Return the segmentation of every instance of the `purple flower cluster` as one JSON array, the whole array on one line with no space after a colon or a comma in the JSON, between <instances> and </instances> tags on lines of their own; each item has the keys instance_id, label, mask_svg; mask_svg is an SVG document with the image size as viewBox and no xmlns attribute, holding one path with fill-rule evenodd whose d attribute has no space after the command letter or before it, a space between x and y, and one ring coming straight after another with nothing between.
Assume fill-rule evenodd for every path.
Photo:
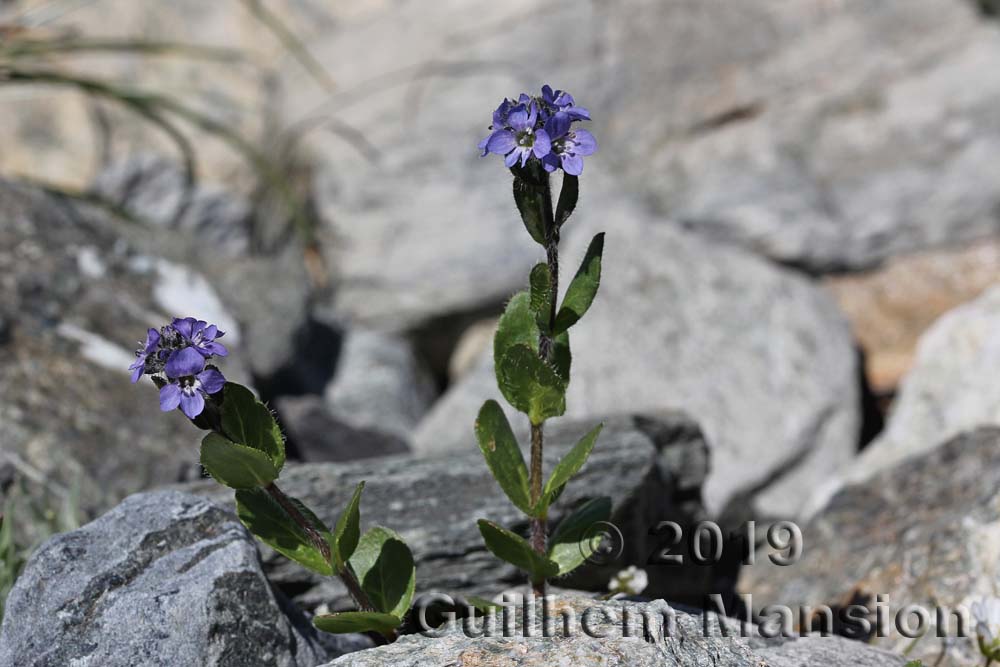
<instances>
[{"instance_id":1,"label":"purple flower cluster","mask_svg":"<svg viewBox=\"0 0 1000 667\"><path fill-rule=\"evenodd\" d=\"M588 130L574 128L573 122L590 120L589 110L576 105L572 94L545 85L539 98L522 93L516 102L506 98L494 112L490 135L481 141L478 146L484 156L490 153L504 155L506 167L512 167L519 163L523 168L529 159L538 159L548 173L561 168L568 174L579 175L583 169L583 158L597 152L597 142Z\"/></svg>"},{"instance_id":2,"label":"purple flower cluster","mask_svg":"<svg viewBox=\"0 0 1000 667\"><path fill-rule=\"evenodd\" d=\"M160 387L160 406L162 411L169 411L179 407L186 416L193 419L204 411L206 397L221 390L226 381L221 371L206 363L214 356L227 356L228 350L216 340L225 334L215 326L194 318L175 318L172 323L158 329L149 328L145 342L136 352L137 359L129 368L132 372L132 382L136 383L143 374L157 376Z\"/></svg>"}]
</instances>

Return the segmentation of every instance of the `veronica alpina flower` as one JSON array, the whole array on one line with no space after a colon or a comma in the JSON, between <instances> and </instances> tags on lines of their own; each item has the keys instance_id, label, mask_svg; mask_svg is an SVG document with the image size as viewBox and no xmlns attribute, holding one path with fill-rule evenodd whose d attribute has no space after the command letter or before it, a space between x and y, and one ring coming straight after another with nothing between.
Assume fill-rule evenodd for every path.
<instances>
[{"instance_id":1,"label":"veronica alpina flower","mask_svg":"<svg viewBox=\"0 0 1000 667\"><path fill-rule=\"evenodd\" d=\"M216 342L217 338L224 336L224 332L218 330L215 325L210 325L206 322L192 317L178 318L173 321L172 326L188 344L200 353L206 359L212 356L226 356L229 351L220 343Z\"/></svg>"},{"instance_id":2,"label":"veronica alpina flower","mask_svg":"<svg viewBox=\"0 0 1000 667\"><path fill-rule=\"evenodd\" d=\"M1000 599L993 597L985 597L971 605L971 610L975 621L979 647L984 656L991 660L1000 660Z\"/></svg>"},{"instance_id":3,"label":"veronica alpina flower","mask_svg":"<svg viewBox=\"0 0 1000 667\"><path fill-rule=\"evenodd\" d=\"M609 590L612 594L616 594L620 593L630 595L638 595L648 586L648 577L646 572L634 566L630 566L624 570L621 570L616 576L611 579L608 586Z\"/></svg>"},{"instance_id":4,"label":"veronica alpina flower","mask_svg":"<svg viewBox=\"0 0 1000 667\"><path fill-rule=\"evenodd\" d=\"M590 111L577 105L570 93L544 85L541 97L532 97L522 92L516 102L506 99L494 110L490 134L477 144L483 156L492 153L503 155L506 167L523 166L530 160L539 160L548 172L561 168L568 174L579 175L583 169L583 158L596 152L597 144L592 134L585 130L573 128L572 123L590 119Z\"/></svg>"},{"instance_id":5,"label":"veronica alpina flower","mask_svg":"<svg viewBox=\"0 0 1000 667\"><path fill-rule=\"evenodd\" d=\"M162 411L170 411L179 407L188 418L195 419L204 409L206 396L216 393L222 389L225 383L225 379L221 372L211 367L206 368L204 356L194 347L187 347L172 354L164 366L168 381L160 390L160 407Z\"/></svg>"},{"instance_id":6,"label":"veronica alpina flower","mask_svg":"<svg viewBox=\"0 0 1000 667\"><path fill-rule=\"evenodd\" d=\"M133 372L131 382L136 383L146 370L147 357L155 356L159 353L158 349L161 337L160 333L156 329L150 328L147 333L147 338L145 343L140 349L136 351L136 361L128 368Z\"/></svg>"},{"instance_id":7,"label":"veronica alpina flower","mask_svg":"<svg viewBox=\"0 0 1000 667\"><path fill-rule=\"evenodd\" d=\"M160 389L160 407L164 412L179 408L192 420L204 411L206 397L221 391L226 381L220 370L205 364L213 356L227 356L227 349L215 340L224 335L216 326L203 321L188 317L174 319L172 323L157 329L148 329L146 342L136 353L137 360L128 368L132 371L132 383L136 382L143 374L152 375Z\"/></svg>"},{"instance_id":8,"label":"veronica alpina flower","mask_svg":"<svg viewBox=\"0 0 1000 667\"><path fill-rule=\"evenodd\" d=\"M545 129L551 140L551 151L541 160L546 171L551 172L561 167L566 173L577 176L581 174L583 169L583 157L591 155L597 151L597 141L589 131L582 129L573 129L569 117L556 114L547 121Z\"/></svg>"},{"instance_id":9,"label":"veronica alpina flower","mask_svg":"<svg viewBox=\"0 0 1000 667\"><path fill-rule=\"evenodd\" d=\"M560 90L554 90L549 86L545 84L542 88L542 98L546 112L546 116L553 115L564 115L569 121L584 120L590 120L590 116L589 112L586 108L576 106L573 96L567 92Z\"/></svg>"},{"instance_id":10,"label":"veronica alpina flower","mask_svg":"<svg viewBox=\"0 0 1000 667\"><path fill-rule=\"evenodd\" d=\"M539 159L547 155L551 149L549 137L545 129L536 126L538 119L538 106L533 100L526 103L519 103L508 112L505 127L493 131L486 141L485 149L489 152L505 156L505 165L512 168L519 160L522 167L532 155Z\"/></svg>"}]
</instances>

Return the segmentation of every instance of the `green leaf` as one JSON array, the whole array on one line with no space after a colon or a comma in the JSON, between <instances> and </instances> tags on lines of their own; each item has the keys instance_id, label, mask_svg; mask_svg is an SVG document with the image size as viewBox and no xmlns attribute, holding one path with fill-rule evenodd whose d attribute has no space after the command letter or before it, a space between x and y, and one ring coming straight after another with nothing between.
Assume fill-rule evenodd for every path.
<instances>
[{"instance_id":1,"label":"green leaf","mask_svg":"<svg viewBox=\"0 0 1000 667\"><path fill-rule=\"evenodd\" d=\"M328 576L333 574L333 569L307 534L264 489L243 489L236 492L237 514L243 524L260 540L288 558L319 574ZM315 523L318 532L328 534L322 523L300 503L295 501L297 510L303 511L304 516Z\"/></svg>"},{"instance_id":2,"label":"green leaf","mask_svg":"<svg viewBox=\"0 0 1000 667\"><path fill-rule=\"evenodd\" d=\"M515 201L525 227L533 239L542 246L546 245L546 217L551 218L551 200L546 187L540 183L529 182L523 170L514 171L513 192Z\"/></svg>"},{"instance_id":3,"label":"green leaf","mask_svg":"<svg viewBox=\"0 0 1000 667\"><path fill-rule=\"evenodd\" d=\"M548 507L555 503L565 490L566 484L560 486L554 487L550 494L542 496L539 503L540 508L544 506L545 510L539 509L539 512L547 511Z\"/></svg>"},{"instance_id":4,"label":"green leaf","mask_svg":"<svg viewBox=\"0 0 1000 667\"><path fill-rule=\"evenodd\" d=\"M575 209L578 199L579 194L578 177L573 175L564 173L562 185L556 209L555 218L555 223L557 228L562 226L568 219Z\"/></svg>"},{"instance_id":5,"label":"green leaf","mask_svg":"<svg viewBox=\"0 0 1000 667\"><path fill-rule=\"evenodd\" d=\"M594 551L596 544L592 544L594 537L591 533L591 529L596 523L610 520L612 506L611 499L607 497L599 497L588 501L578 508L569 516L562 520L550 538L548 552L549 558L557 564L559 576L565 575L579 567Z\"/></svg>"},{"instance_id":6,"label":"green leaf","mask_svg":"<svg viewBox=\"0 0 1000 667\"><path fill-rule=\"evenodd\" d=\"M535 509L538 515L543 515L558 494L568 481L582 468L592 451L600 433L603 428L603 424L599 424L582 438L570 451L565 454L553 470L543 489L542 495L539 501L539 507Z\"/></svg>"},{"instance_id":7,"label":"green leaf","mask_svg":"<svg viewBox=\"0 0 1000 667\"><path fill-rule=\"evenodd\" d=\"M531 308L530 295L526 292L519 292L512 297L499 321L494 339L494 359L500 359L509 348L519 344L528 346L537 353L540 332L536 321L534 312Z\"/></svg>"},{"instance_id":8,"label":"green leaf","mask_svg":"<svg viewBox=\"0 0 1000 667\"><path fill-rule=\"evenodd\" d=\"M279 426L266 406L257 400L250 390L239 384L227 382L224 389L224 399L222 407L222 427L228 437L233 441L264 452L272 459L276 468L280 471L285 461L284 441Z\"/></svg>"},{"instance_id":9,"label":"green leaf","mask_svg":"<svg viewBox=\"0 0 1000 667\"><path fill-rule=\"evenodd\" d=\"M564 331L554 338L552 346L551 357L552 366L558 375L568 387L570 380L570 373L572 357L570 349L569 331Z\"/></svg>"},{"instance_id":10,"label":"green leaf","mask_svg":"<svg viewBox=\"0 0 1000 667\"><path fill-rule=\"evenodd\" d=\"M378 611L401 618L405 615L409 608L414 594L416 578L415 567L411 552L403 540L395 532L377 525L367 531L361 538L356 549L349 562L358 578L362 588Z\"/></svg>"},{"instance_id":11,"label":"green leaf","mask_svg":"<svg viewBox=\"0 0 1000 667\"><path fill-rule=\"evenodd\" d=\"M506 351L496 364L497 381L501 392L511 405L528 416L532 424L537 425L549 418L562 415L565 411L565 402L566 382L558 375L554 369L539 358L536 351L525 345L519 344L513 346Z\"/></svg>"},{"instance_id":12,"label":"green leaf","mask_svg":"<svg viewBox=\"0 0 1000 667\"><path fill-rule=\"evenodd\" d=\"M535 552L525 539L501 527L493 522L481 518L477 523L481 534L489 551L501 559L529 573L533 579L554 577L558 571L558 565L553 561Z\"/></svg>"},{"instance_id":13,"label":"green leaf","mask_svg":"<svg viewBox=\"0 0 1000 667\"><path fill-rule=\"evenodd\" d=\"M279 472L272 460L260 450L235 443L216 433L210 433L203 440L201 446L201 463L211 475L220 483L235 489L247 489L266 486L278 477Z\"/></svg>"},{"instance_id":14,"label":"green leaf","mask_svg":"<svg viewBox=\"0 0 1000 667\"><path fill-rule=\"evenodd\" d=\"M313 623L316 628L324 632L337 634L361 632L376 632L388 636L402 623L401 619L395 615L383 613L354 611L314 616Z\"/></svg>"},{"instance_id":15,"label":"green leaf","mask_svg":"<svg viewBox=\"0 0 1000 667\"><path fill-rule=\"evenodd\" d=\"M490 400L484 403L478 415L475 425L475 434L488 466L494 477L513 504L527 514L531 514L531 507L528 470L519 446L504 412L496 401Z\"/></svg>"},{"instance_id":16,"label":"green leaf","mask_svg":"<svg viewBox=\"0 0 1000 667\"><path fill-rule=\"evenodd\" d=\"M360 536L360 498L365 485L364 480L358 484L350 501L338 519L333 533L332 548L336 566L338 571L342 571L357 547Z\"/></svg>"},{"instance_id":17,"label":"green leaf","mask_svg":"<svg viewBox=\"0 0 1000 667\"><path fill-rule=\"evenodd\" d=\"M530 307L534 314L536 323L541 331L548 332L551 326L552 308L552 292L551 275L548 265L544 263L539 263L532 270L530 274Z\"/></svg>"},{"instance_id":18,"label":"green leaf","mask_svg":"<svg viewBox=\"0 0 1000 667\"><path fill-rule=\"evenodd\" d=\"M587 311L595 298L600 283L602 258L604 239L604 233L599 233L592 240L579 269L568 288L556 318L553 329L555 334L565 331L578 321Z\"/></svg>"}]
</instances>

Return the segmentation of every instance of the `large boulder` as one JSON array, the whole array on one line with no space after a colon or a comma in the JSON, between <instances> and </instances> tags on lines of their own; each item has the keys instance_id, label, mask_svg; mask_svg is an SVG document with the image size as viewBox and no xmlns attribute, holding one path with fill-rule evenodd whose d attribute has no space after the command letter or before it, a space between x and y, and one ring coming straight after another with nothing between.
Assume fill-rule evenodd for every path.
<instances>
[{"instance_id":1,"label":"large boulder","mask_svg":"<svg viewBox=\"0 0 1000 667\"><path fill-rule=\"evenodd\" d=\"M838 614L849 605L860 604L872 612L880 602L886 610L882 636L870 638L878 646L900 650L911 646L908 656L945 667L956 667L978 662L973 622L965 627L969 637L957 637L958 626L951 611L968 612L970 604L979 597L993 595L1000 570L1000 501L1000 428L988 427L960 435L931 451L883 471L868 480L842 488L822 511L801 528L803 549L800 561L782 568L760 553L754 565L743 569L739 590L751 595L755 610L775 603L795 610L827 604ZM927 634L916 640L900 635L897 617L909 605L918 605L928 614ZM936 637L939 608L950 625L942 638ZM907 620L911 629L917 628L916 612ZM846 630L858 633L858 626Z\"/></svg>"},{"instance_id":2,"label":"large boulder","mask_svg":"<svg viewBox=\"0 0 1000 667\"><path fill-rule=\"evenodd\" d=\"M78 530L53 537L32 556L8 598L0 634L0 664L48 667L82 664L122 667L137 665L179 667L267 665L277 667L311 667L330 657L307 621L273 592L262 571L252 537L230 513L204 499L176 492L154 492L131 496L110 512Z\"/></svg>"},{"instance_id":3,"label":"large boulder","mask_svg":"<svg viewBox=\"0 0 1000 667\"><path fill-rule=\"evenodd\" d=\"M993 287L978 298L945 314L922 336L918 345L912 370L904 377L884 432L867 447L847 475L848 479L859 480L938 446L957 434L981 425L1000 425L1000 387L994 380L1000 369L1000 287Z\"/></svg>"},{"instance_id":4,"label":"large boulder","mask_svg":"<svg viewBox=\"0 0 1000 667\"><path fill-rule=\"evenodd\" d=\"M359 480L367 480L360 511L363 526L381 524L398 531L410 546L416 558L418 591L491 597L524 580L522 574L487 551L476 526L477 519L488 518L526 535L527 518L509 502L490 474L476 444L445 457L419 458L400 456L343 463L289 465L277 484L287 493L301 500L329 525L334 525ZM663 540L649 530L662 520L674 520L685 525L702 517L700 491L708 467L707 448L697 425L679 413L609 417L592 455L578 477L572 480L550 514L553 524L584 499L607 495L613 500L613 521L619 533L610 535L615 551L606 559L582 568L559 585L603 591L610 577L626 564L643 565ZM267 576L306 609L326 605L333 610L351 608L352 603L339 579L315 575L262 546ZM682 570L659 568L650 571L649 593L674 599L699 600L718 576L731 576L727 570L692 565ZM597 419L566 423L550 432L546 449L547 469L597 423ZM222 502L232 503L232 491L208 481L184 487Z\"/></svg>"},{"instance_id":5,"label":"large boulder","mask_svg":"<svg viewBox=\"0 0 1000 667\"><path fill-rule=\"evenodd\" d=\"M605 206L599 193L567 225L570 236L560 256L564 276L572 275L594 231L607 230L600 293L587 315L571 330L573 363L566 415L577 419L603 411L652 410L675 407L690 413L703 427L712 450L711 472L704 490L709 511L719 513L730 504L746 509L746 497L755 496L754 509L774 515L794 511L786 499L800 495L852 459L859 439L859 395L855 355L848 327L829 295L802 276L734 248L715 246L629 206ZM474 369L444 395L421 424L415 436L415 449L423 453L458 451L474 446L470 426L485 398L500 398L493 372L492 353L488 349ZM584 197L593 183L584 181Z\"/></svg>"},{"instance_id":6,"label":"large boulder","mask_svg":"<svg viewBox=\"0 0 1000 667\"><path fill-rule=\"evenodd\" d=\"M488 626L483 619L459 621L433 630L429 636L411 634L387 646L343 656L325 667L372 667L390 664L399 667L422 667L426 665L501 665L509 667L542 667L580 665L607 667L795 667L822 665L826 667L876 667L903 666L905 658L838 637L767 639L737 636L734 622L709 612L703 613L673 608L661 600L650 602L600 601L580 597L558 596L546 607L536 601L530 623L524 619L529 607L518 604L511 611L509 625L505 628L502 616L496 616Z\"/></svg>"},{"instance_id":7,"label":"large boulder","mask_svg":"<svg viewBox=\"0 0 1000 667\"><path fill-rule=\"evenodd\" d=\"M894 254L997 234L996 208L1000 200L1000 164L993 157L1000 148L1000 121L994 111L1000 101L1000 81L990 73L1000 66L1000 31L977 13L973 2L946 0L901 0L804 3L769 0L741 4L737 12L726 0L700 2L695 12L686 4L646 0L631 6L629 12L608 12L599 40L604 58L594 63L588 96L599 95L594 107L615 111L599 136L624 181L642 190L659 210L712 237L742 244L779 260L815 271L867 267Z\"/></svg>"},{"instance_id":8,"label":"large boulder","mask_svg":"<svg viewBox=\"0 0 1000 667\"><path fill-rule=\"evenodd\" d=\"M313 118L336 110L336 128L354 128L366 148L350 151L347 132L313 133L319 155L317 202L332 222L326 251L345 279L332 306L348 316L385 327L410 328L428 320L482 313L519 286L531 261L531 242L517 231L507 178L496 157L479 160L472 146L485 134L489 111L504 96L537 89L542 80L572 91L593 113L600 152L588 161L586 179L599 172L612 174L619 188L601 193L612 206L640 198L666 217L714 239L723 239L812 272L863 268L900 253L997 234L994 211L1000 200L1000 167L992 157L1000 146L1000 123L993 112L1000 100L1000 83L988 73L1000 65L1000 33L968 3L951 0L899 0L814 4L764 0L734 8L727 0L700 1L695 11L688 4L641 0L620 13L599 4L552 2L541 12L526 0L504 3L476 2L433 7L411 0L337 15L338 29L316 50L348 92L330 99ZM394 45L370 54L370 43ZM401 51L413 69L399 69ZM359 62L352 55L364 50L371 56ZM585 190L584 211L595 195Z\"/></svg>"},{"instance_id":9,"label":"large boulder","mask_svg":"<svg viewBox=\"0 0 1000 667\"><path fill-rule=\"evenodd\" d=\"M197 434L180 412L161 414L154 385L145 379L133 387L127 367L134 361L133 351L149 326L159 326L175 315L195 314L215 321L228 332L224 341L238 354L239 330L209 284L195 270L178 268L149 253L133 226L98 210L32 188L0 182L0 319L4 323L0 337L0 464L25 483L32 498L74 502L85 517L106 509L131 492L184 479L186 469L198 459ZM177 310L174 297L181 288L197 312ZM238 362L225 361L224 369L239 377ZM18 538L30 543L37 535L23 535Z\"/></svg>"}]
</instances>

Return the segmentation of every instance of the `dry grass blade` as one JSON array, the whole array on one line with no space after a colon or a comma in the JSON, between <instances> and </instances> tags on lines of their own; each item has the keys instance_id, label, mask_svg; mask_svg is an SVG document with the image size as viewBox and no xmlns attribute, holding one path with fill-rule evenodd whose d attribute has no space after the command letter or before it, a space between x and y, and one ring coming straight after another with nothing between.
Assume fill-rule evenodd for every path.
<instances>
[{"instance_id":1,"label":"dry grass blade","mask_svg":"<svg viewBox=\"0 0 1000 667\"><path fill-rule=\"evenodd\" d=\"M60 71L33 69L27 70L11 67L0 67L0 84L29 85L55 85L75 88L89 95L115 102L125 107L159 128L169 137L181 153L185 177L185 194L174 213L174 218L179 219L187 209L196 179L196 160L194 148L187 137L169 120L161 113L164 108L162 97L113 85L97 79L77 76Z\"/></svg>"},{"instance_id":2,"label":"dry grass blade","mask_svg":"<svg viewBox=\"0 0 1000 667\"><path fill-rule=\"evenodd\" d=\"M327 92L331 92L337 87L329 72L319 60L315 58L303 42L276 14L265 8L260 0L241 0L251 14L275 35L282 44Z\"/></svg>"},{"instance_id":3,"label":"dry grass blade","mask_svg":"<svg viewBox=\"0 0 1000 667\"><path fill-rule=\"evenodd\" d=\"M282 195L292 213L293 221L307 243L311 240L312 230L308 217L282 173L268 158L237 132L225 124L180 102L172 97L112 84L98 79L79 76L56 70L27 69L0 66L0 84L43 84L73 87L86 93L122 104L160 128L171 137L183 156L187 189L192 189L196 176L195 153L189 140L166 116L171 114L222 140L246 159L267 185ZM188 202L186 196L174 218L182 216Z\"/></svg>"},{"instance_id":4,"label":"dry grass blade","mask_svg":"<svg viewBox=\"0 0 1000 667\"><path fill-rule=\"evenodd\" d=\"M0 56L12 58L33 57L70 53L93 52L128 53L155 56L180 56L231 63L240 62L248 62L244 54L236 50L203 45L139 40L96 39L80 38L33 38L29 39L14 39L0 45Z\"/></svg>"}]
</instances>

